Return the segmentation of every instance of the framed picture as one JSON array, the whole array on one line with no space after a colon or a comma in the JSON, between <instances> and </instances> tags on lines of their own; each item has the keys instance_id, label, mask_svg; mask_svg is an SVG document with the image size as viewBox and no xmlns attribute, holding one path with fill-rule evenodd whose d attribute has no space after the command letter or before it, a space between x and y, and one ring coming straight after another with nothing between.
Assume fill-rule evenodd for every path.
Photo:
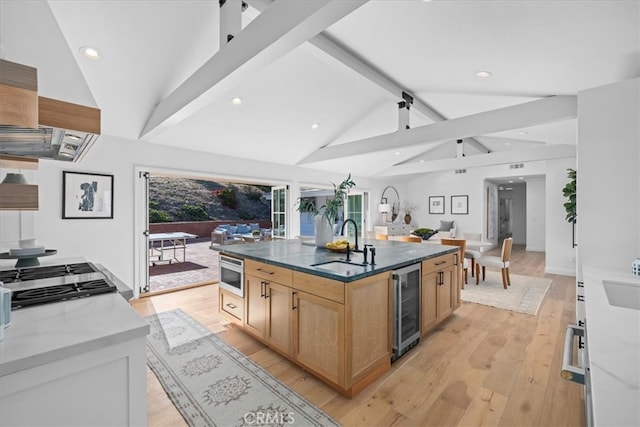
<instances>
[{"instance_id":1,"label":"framed picture","mask_svg":"<svg viewBox=\"0 0 640 427\"><path fill-rule=\"evenodd\" d=\"M468 195L456 195L451 197L451 214L468 214Z\"/></svg>"},{"instance_id":2,"label":"framed picture","mask_svg":"<svg viewBox=\"0 0 640 427\"><path fill-rule=\"evenodd\" d=\"M114 179L113 175L86 173L81 172L63 171L63 205L62 219L94 219L113 218L113 185Z\"/></svg>"},{"instance_id":3,"label":"framed picture","mask_svg":"<svg viewBox=\"0 0 640 427\"><path fill-rule=\"evenodd\" d=\"M443 196L429 196L429 214L444 214L445 212L445 197Z\"/></svg>"}]
</instances>

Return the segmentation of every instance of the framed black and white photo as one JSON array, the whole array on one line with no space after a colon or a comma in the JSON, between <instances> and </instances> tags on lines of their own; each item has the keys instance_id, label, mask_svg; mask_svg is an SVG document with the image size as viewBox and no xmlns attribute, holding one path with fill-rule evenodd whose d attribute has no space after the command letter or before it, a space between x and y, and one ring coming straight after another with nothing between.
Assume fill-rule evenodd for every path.
<instances>
[{"instance_id":1,"label":"framed black and white photo","mask_svg":"<svg viewBox=\"0 0 640 427\"><path fill-rule=\"evenodd\" d=\"M96 219L113 218L113 185L114 179L113 175L88 173L81 172L63 171L63 205L62 219Z\"/></svg>"},{"instance_id":2,"label":"framed black and white photo","mask_svg":"<svg viewBox=\"0 0 640 427\"><path fill-rule=\"evenodd\" d=\"M468 214L468 195L456 195L451 197L451 214Z\"/></svg>"},{"instance_id":3,"label":"framed black and white photo","mask_svg":"<svg viewBox=\"0 0 640 427\"><path fill-rule=\"evenodd\" d=\"M444 208L445 201L445 197L443 196L429 196L429 214L444 214L445 212L445 206Z\"/></svg>"}]
</instances>

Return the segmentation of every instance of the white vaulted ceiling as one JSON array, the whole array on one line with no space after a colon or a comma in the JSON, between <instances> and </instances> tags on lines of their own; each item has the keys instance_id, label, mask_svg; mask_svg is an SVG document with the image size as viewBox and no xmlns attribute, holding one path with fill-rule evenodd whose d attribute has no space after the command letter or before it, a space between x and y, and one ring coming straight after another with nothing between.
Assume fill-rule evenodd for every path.
<instances>
[{"instance_id":1,"label":"white vaulted ceiling","mask_svg":"<svg viewBox=\"0 0 640 427\"><path fill-rule=\"evenodd\" d=\"M526 161L529 157L568 156L576 143L575 120L570 117L553 122L478 134L463 135L465 158L456 158L455 128L445 139L415 140L411 145L371 151L365 143L357 145L351 154L321 161L313 158L322 148L398 132L398 93L380 85L380 77L413 95L416 100L410 114L411 130L435 123L424 111L427 105L449 120L560 95L573 97L581 90L640 76L640 5L638 1L538 1L374 0L351 3L352 11L345 7L346 0L334 0L335 19L319 12L282 38L289 37L286 48L265 49L249 59L249 66L237 67L218 81L207 92L158 126L153 126L155 106L174 107L167 99L206 62L223 51L219 48L219 8L217 0L49 1L0 0L0 58L38 67L39 95L95 106L102 110L102 134L289 165L301 165L363 176L398 175L492 162ZM291 1L246 0L250 7L243 13L243 32L222 49L238 56L251 49L234 49L234 45L259 46L283 13L293 15ZM314 36L319 31L321 40L339 48L348 55L338 59L320 48ZM85 59L78 51L85 44L98 48L103 56L98 62ZM219 73L231 60L214 62L214 67L203 78ZM364 62L367 77L351 68ZM492 77L477 78L476 71L491 71ZM328 0L306 0L307 4L333 3ZM492 152L483 155L474 139ZM230 102L234 96L244 101L238 107Z\"/></svg>"}]
</instances>

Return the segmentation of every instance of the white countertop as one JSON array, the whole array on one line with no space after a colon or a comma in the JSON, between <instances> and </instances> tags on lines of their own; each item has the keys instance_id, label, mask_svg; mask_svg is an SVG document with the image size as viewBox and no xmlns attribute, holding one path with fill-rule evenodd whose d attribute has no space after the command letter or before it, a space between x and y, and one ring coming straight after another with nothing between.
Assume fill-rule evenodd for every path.
<instances>
[{"instance_id":1,"label":"white countertop","mask_svg":"<svg viewBox=\"0 0 640 427\"><path fill-rule=\"evenodd\" d=\"M594 268L583 266L582 272L585 290L586 325L588 354L590 362L594 426L640 426L640 310L617 307L609 304L602 281L604 279L640 283L640 279L627 272Z\"/></svg>"},{"instance_id":2,"label":"white countertop","mask_svg":"<svg viewBox=\"0 0 640 427\"><path fill-rule=\"evenodd\" d=\"M94 350L136 338L146 336L149 332L149 325L129 304L118 292L61 302L39 305L12 311L12 323L5 331L4 341L0 341L0 376L6 375L78 354Z\"/></svg>"}]
</instances>

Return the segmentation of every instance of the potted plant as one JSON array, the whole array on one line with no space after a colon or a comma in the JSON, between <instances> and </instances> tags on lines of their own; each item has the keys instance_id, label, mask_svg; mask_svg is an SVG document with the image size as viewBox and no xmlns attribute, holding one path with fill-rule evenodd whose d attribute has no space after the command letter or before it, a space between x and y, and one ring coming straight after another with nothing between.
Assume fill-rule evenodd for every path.
<instances>
[{"instance_id":1,"label":"potted plant","mask_svg":"<svg viewBox=\"0 0 640 427\"><path fill-rule=\"evenodd\" d=\"M418 206L409 202L405 202L404 204L404 208L403 209L405 213L404 220L406 224L410 224L412 219L411 214L417 207Z\"/></svg>"},{"instance_id":2,"label":"potted plant","mask_svg":"<svg viewBox=\"0 0 640 427\"><path fill-rule=\"evenodd\" d=\"M335 221L339 216L344 206L344 201L350 189L356 185L351 178L351 173L347 178L337 185L332 182L334 195L332 197L327 197L324 204L319 207L316 206L315 199L309 198L299 198L297 204L297 210L315 215L315 234L317 247L325 247L325 245L333 240L333 225Z\"/></svg>"},{"instance_id":3,"label":"potted plant","mask_svg":"<svg viewBox=\"0 0 640 427\"><path fill-rule=\"evenodd\" d=\"M577 218L576 203L577 177L577 171L573 169L568 169L568 177L570 180L563 189L563 195L567 198L567 202L564 205L567 214L565 218L569 223L575 223Z\"/></svg>"},{"instance_id":4,"label":"potted plant","mask_svg":"<svg viewBox=\"0 0 640 427\"><path fill-rule=\"evenodd\" d=\"M432 236L438 232L434 230L429 228L419 228L412 231L411 234L414 235L421 237L423 240L427 240Z\"/></svg>"}]
</instances>

